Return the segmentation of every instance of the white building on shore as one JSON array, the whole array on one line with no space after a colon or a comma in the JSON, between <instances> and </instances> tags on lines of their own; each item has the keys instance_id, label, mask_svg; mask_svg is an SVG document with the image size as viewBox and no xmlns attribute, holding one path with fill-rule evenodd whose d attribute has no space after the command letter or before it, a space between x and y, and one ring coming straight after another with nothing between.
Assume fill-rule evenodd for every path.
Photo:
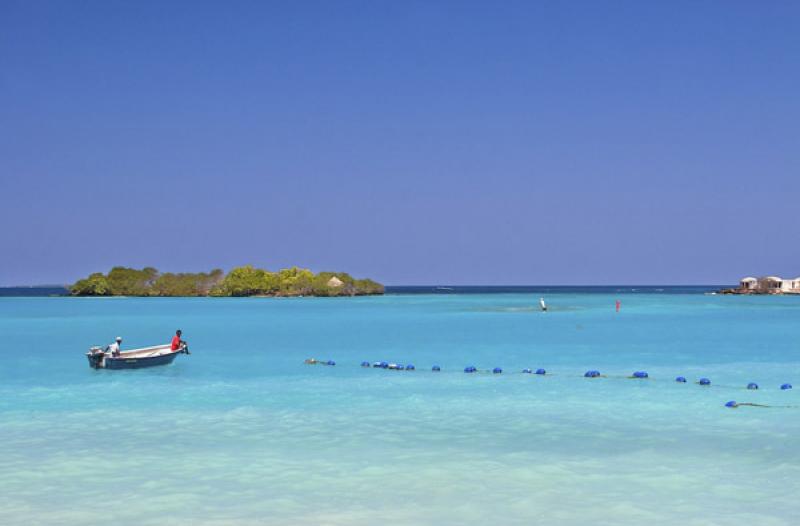
<instances>
[{"instance_id":1,"label":"white building on shore","mask_svg":"<svg viewBox=\"0 0 800 526\"><path fill-rule=\"evenodd\" d=\"M755 291L758 283L758 279L754 277L746 277L740 280L740 290L745 291Z\"/></svg>"},{"instance_id":2,"label":"white building on shore","mask_svg":"<svg viewBox=\"0 0 800 526\"><path fill-rule=\"evenodd\" d=\"M782 291L792 293L800 293L800 277L795 277L797 278L782 281Z\"/></svg>"},{"instance_id":3,"label":"white building on shore","mask_svg":"<svg viewBox=\"0 0 800 526\"><path fill-rule=\"evenodd\" d=\"M739 291L744 293L779 294L785 293L794 294L800 294L800 277L792 279L785 279L775 276L756 277L746 277L740 280L740 284Z\"/></svg>"}]
</instances>

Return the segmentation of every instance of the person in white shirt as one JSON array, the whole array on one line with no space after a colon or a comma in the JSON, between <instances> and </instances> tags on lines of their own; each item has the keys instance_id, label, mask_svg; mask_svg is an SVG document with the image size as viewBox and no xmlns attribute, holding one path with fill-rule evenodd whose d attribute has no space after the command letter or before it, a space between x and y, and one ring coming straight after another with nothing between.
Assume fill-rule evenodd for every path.
<instances>
[{"instance_id":1,"label":"person in white shirt","mask_svg":"<svg viewBox=\"0 0 800 526\"><path fill-rule=\"evenodd\" d=\"M106 351L110 353L112 357L118 357L120 353L120 348L122 341L122 337L117 337L114 342L107 347Z\"/></svg>"}]
</instances>

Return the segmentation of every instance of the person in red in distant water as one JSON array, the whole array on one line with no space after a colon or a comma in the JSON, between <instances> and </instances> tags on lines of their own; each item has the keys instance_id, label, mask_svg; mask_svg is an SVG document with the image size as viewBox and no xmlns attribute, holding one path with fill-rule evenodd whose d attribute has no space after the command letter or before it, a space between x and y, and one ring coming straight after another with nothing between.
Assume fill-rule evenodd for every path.
<instances>
[{"instance_id":1,"label":"person in red in distant water","mask_svg":"<svg viewBox=\"0 0 800 526\"><path fill-rule=\"evenodd\" d=\"M615 303L616 308L616 312L619 312L621 307L621 301L617 299Z\"/></svg>"},{"instance_id":2,"label":"person in red in distant water","mask_svg":"<svg viewBox=\"0 0 800 526\"><path fill-rule=\"evenodd\" d=\"M181 340L182 330L177 330L175 335L172 339L171 344L171 350L174 352L183 351L189 354L188 350L188 346L186 342Z\"/></svg>"}]
</instances>

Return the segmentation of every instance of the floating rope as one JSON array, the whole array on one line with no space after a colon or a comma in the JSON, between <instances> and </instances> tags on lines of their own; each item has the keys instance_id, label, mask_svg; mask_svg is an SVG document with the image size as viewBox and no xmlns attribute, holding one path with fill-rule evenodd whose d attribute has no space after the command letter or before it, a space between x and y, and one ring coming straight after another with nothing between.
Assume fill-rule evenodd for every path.
<instances>
[{"instance_id":1,"label":"floating rope","mask_svg":"<svg viewBox=\"0 0 800 526\"><path fill-rule=\"evenodd\" d=\"M725 405L725 407L732 408L737 408L741 406L766 407L771 407L767 405L766 405L751 403L741 403L734 401L728 401Z\"/></svg>"},{"instance_id":2,"label":"floating rope","mask_svg":"<svg viewBox=\"0 0 800 526\"><path fill-rule=\"evenodd\" d=\"M766 408L774 408L795 409L799 407L795 405L778 405L780 406L760 404L745 402L737 402L732 400L725 403L724 406L730 408L737 408L742 406L746 406Z\"/></svg>"},{"instance_id":3,"label":"floating rope","mask_svg":"<svg viewBox=\"0 0 800 526\"><path fill-rule=\"evenodd\" d=\"M304 359L304 363L308 365L318 365L335 366L336 362L332 360L323 361L315 359L316 358L309 358L305 360Z\"/></svg>"}]
</instances>

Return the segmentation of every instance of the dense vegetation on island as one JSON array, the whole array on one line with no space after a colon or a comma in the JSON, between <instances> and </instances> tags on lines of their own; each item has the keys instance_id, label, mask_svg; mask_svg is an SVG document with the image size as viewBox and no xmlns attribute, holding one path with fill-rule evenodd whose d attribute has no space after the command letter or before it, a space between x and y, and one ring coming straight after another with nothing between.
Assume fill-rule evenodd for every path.
<instances>
[{"instance_id":1,"label":"dense vegetation on island","mask_svg":"<svg viewBox=\"0 0 800 526\"><path fill-rule=\"evenodd\" d=\"M226 274L219 268L206 273L162 273L151 267L140 269L114 267L107 274L95 273L76 282L70 289L71 294L77 296L241 296L345 296L383 294L384 286L369 279L354 279L349 274L340 272L321 272L316 274L307 269L295 267L272 272L249 265L235 268Z\"/></svg>"}]
</instances>

